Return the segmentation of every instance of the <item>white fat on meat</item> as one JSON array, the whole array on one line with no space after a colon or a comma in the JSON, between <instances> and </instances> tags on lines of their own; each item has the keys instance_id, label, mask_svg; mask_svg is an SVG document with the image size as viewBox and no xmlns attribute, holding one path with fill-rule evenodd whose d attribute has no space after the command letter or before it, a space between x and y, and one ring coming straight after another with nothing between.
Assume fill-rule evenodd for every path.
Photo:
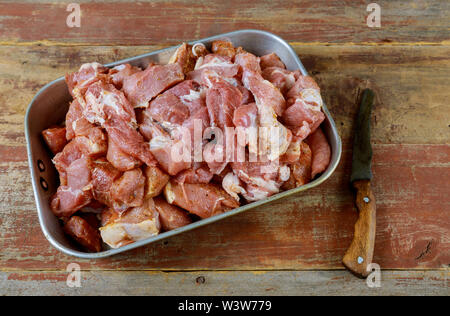
<instances>
[{"instance_id":1,"label":"white fat on meat","mask_svg":"<svg viewBox=\"0 0 450 316\"><path fill-rule=\"evenodd\" d=\"M280 166L279 173L279 179L284 182L288 180L289 180L290 176L290 167L286 165L285 165L281 167Z\"/></svg>"},{"instance_id":2,"label":"white fat on meat","mask_svg":"<svg viewBox=\"0 0 450 316\"><path fill-rule=\"evenodd\" d=\"M87 93L85 97L86 99L86 103L90 105L90 109L84 108L85 116L88 121L92 123L98 123L103 126L105 122L106 115L104 111L104 107L107 106L111 108L116 112L118 117L126 117L129 115L119 103L115 94L108 91L102 90L100 96L96 97L91 93ZM132 123L136 124L135 120L133 120Z\"/></svg>"},{"instance_id":3,"label":"white fat on meat","mask_svg":"<svg viewBox=\"0 0 450 316\"><path fill-rule=\"evenodd\" d=\"M299 97L296 100L300 99L303 100L307 108L312 110L315 111L321 111L321 109L323 105L323 101L321 97L320 93L317 89L307 88L308 89L303 89L300 93Z\"/></svg>"},{"instance_id":4,"label":"white fat on meat","mask_svg":"<svg viewBox=\"0 0 450 316\"><path fill-rule=\"evenodd\" d=\"M217 57L213 57L210 61L204 64L202 64L195 68L196 69L202 69L208 67L224 67L226 68L235 67L235 64L223 60Z\"/></svg>"},{"instance_id":5,"label":"white fat on meat","mask_svg":"<svg viewBox=\"0 0 450 316\"><path fill-rule=\"evenodd\" d=\"M87 120L91 123L98 123L102 126L105 122L104 115L105 117L104 111L103 109L104 105L101 101L101 96L100 98L96 98L93 94L88 93L85 97L86 99L86 103L91 105L89 111L87 111L87 107L84 107L83 112L85 113L83 113Z\"/></svg>"},{"instance_id":6,"label":"white fat on meat","mask_svg":"<svg viewBox=\"0 0 450 316\"><path fill-rule=\"evenodd\" d=\"M100 233L103 240L108 245L113 248L118 248L127 244L131 242L135 242L141 240L157 235L160 231L160 227L159 214L155 212L154 218L150 219L137 223L127 223L115 222L106 226L100 228Z\"/></svg>"},{"instance_id":7,"label":"white fat on meat","mask_svg":"<svg viewBox=\"0 0 450 316\"><path fill-rule=\"evenodd\" d=\"M293 87L296 81L295 77L293 72L287 74L285 69L274 69L272 72L272 74L276 73L277 74L281 74L286 80L286 85L288 88L289 89Z\"/></svg>"},{"instance_id":8,"label":"white fat on meat","mask_svg":"<svg viewBox=\"0 0 450 316\"><path fill-rule=\"evenodd\" d=\"M172 144L172 140L168 137L160 135L153 137L150 141L150 149L152 150L162 148L173 145Z\"/></svg>"},{"instance_id":9,"label":"white fat on meat","mask_svg":"<svg viewBox=\"0 0 450 316\"><path fill-rule=\"evenodd\" d=\"M196 57L198 57L198 50L200 49L201 51L205 51L206 49L205 45L202 43L197 43L192 46L192 54ZM202 58L204 57L199 57L199 59Z\"/></svg>"},{"instance_id":10,"label":"white fat on meat","mask_svg":"<svg viewBox=\"0 0 450 316\"><path fill-rule=\"evenodd\" d=\"M268 192L274 193L278 193L279 191L280 184L273 180L267 180L261 177L252 177L248 175L248 174L241 170L239 170L239 175L241 179L245 179L245 183L246 182L253 185L254 186L261 188Z\"/></svg>"},{"instance_id":11,"label":"white fat on meat","mask_svg":"<svg viewBox=\"0 0 450 316\"><path fill-rule=\"evenodd\" d=\"M203 63L204 57L199 57L196 62L195 67L194 65L194 70L200 69L199 68Z\"/></svg>"},{"instance_id":12,"label":"white fat on meat","mask_svg":"<svg viewBox=\"0 0 450 316\"><path fill-rule=\"evenodd\" d=\"M246 193L245 189L241 186L241 182L239 178L232 172L229 172L224 178L222 182L222 186L227 193L231 195L237 202L241 198L239 198L238 194L244 194Z\"/></svg>"},{"instance_id":13,"label":"white fat on meat","mask_svg":"<svg viewBox=\"0 0 450 316\"><path fill-rule=\"evenodd\" d=\"M205 76L204 77L207 85L210 89L213 85L213 84L210 79L215 77L220 79L221 80L225 81L234 86L237 87L239 86L238 80L234 78L230 77L220 76L216 71L208 69L207 71L207 75Z\"/></svg>"},{"instance_id":14,"label":"white fat on meat","mask_svg":"<svg viewBox=\"0 0 450 316\"><path fill-rule=\"evenodd\" d=\"M244 194L243 195L247 201L251 202L261 200L268 197L269 196L269 192L262 189L258 187L250 187L252 188L248 188L248 192Z\"/></svg>"},{"instance_id":15,"label":"white fat on meat","mask_svg":"<svg viewBox=\"0 0 450 316\"><path fill-rule=\"evenodd\" d=\"M290 138L288 129L282 124L278 121L276 112L272 107L267 105L254 94L256 105L258 109L258 118L260 126L261 127L271 128L271 132L276 130L278 134L278 139L274 139L274 137L268 137L269 140L263 140L266 148L259 148L263 151L260 154L267 155L270 160L275 160L286 152L289 146L291 140ZM244 76L244 85L246 88L251 90L248 78ZM263 83L268 85L271 89L275 87L267 80L263 80Z\"/></svg>"},{"instance_id":16,"label":"white fat on meat","mask_svg":"<svg viewBox=\"0 0 450 316\"><path fill-rule=\"evenodd\" d=\"M116 66L111 69L113 69L119 71L123 70L127 67L126 66L125 64L121 64L121 65Z\"/></svg>"},{"instance_id":17,"label":"white fat on meat","mask_svg":"<svg viewBox=\"0 0 450 316\"><path fill-rule=\"evenodd\" d=\"M275 160L286 152L289 146L291 140L290 138L288 129L282 124L278 120L274 110L270 107L261 104L259 100L255 100L258 108L258 118L260 125L260 127L264 127L268 129L267 137L260 138L260 143L266 146L260 146L259 150L261 151L260 154L268 156L269 160ZM261 129L260 134L261 136Z\"/></svg>"},{"instance_id":18,"label":"white fat on meat","mask_svg":"<svg viewBox=\"0 0 450 316\"><path fill-rule=\"evenodd\" d=\"M181 96L180 99L183 104L188 105L192 102L202 98L203 97L205 93L204 89L202 89L199 91L194 90L190 89L189 94Z\"/></svg>"},{"instance_id":19,"label":"white fat on meat","mask_svg":"<svg viewBox=\"0 0 450 316\"><path fill-rule=\"evenodd\" d=\"M98 69L104 66L97 62L93 62L91 63L86 63L82 65L81 66L79 70L80 71L85 70L91 68L93 68L95 72L98 72Z\"/></svg>"}]
</instances>

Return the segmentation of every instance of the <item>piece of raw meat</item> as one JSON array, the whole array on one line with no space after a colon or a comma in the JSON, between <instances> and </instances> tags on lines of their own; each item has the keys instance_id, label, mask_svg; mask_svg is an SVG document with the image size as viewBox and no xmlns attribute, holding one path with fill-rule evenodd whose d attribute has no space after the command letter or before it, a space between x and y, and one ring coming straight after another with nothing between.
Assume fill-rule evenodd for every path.
<instances>
[{"instance_id":1,"label":"piece of raw meat","mask_svg":"<svg viewBox=\"0 0 450 316\"><path fill-rule=\"evenodd\" d=\"M149 107L142 114L140 129L144 131L144 136L150 134L149 126L141 126L144 125L152 125L153 121L157 121L165 130L167 130L172 138L177 138L177 129L182 126L188 128L191 133L193 141L193 124L195 119L201 120L204 129L209 126L209 120L207 117L207 110L205 102L205 95L204 91L199 84L191 80L186 80L181 83L166 91L151 102Z\"/></svg>"},{"instance_id":2,"label":"piece of raw meat","mask_svg":"<svg viewBox=\"0 0 450 316\"><path fill-rule=\"evenodd\" d=\"M185 226L193 222L188 215L187 212L176 206L168 203L161 197L156 197L154 201L156 209L159 214L159 218L161 225L162 231L169 231L181 227Z\"/></svg>"},{"instance_id":3,"label":"piece of raw meat","mask_svg":"<svg viewBox=\"0 0 450 316\"><path fill-rule=\"evenodd\" d=\"M179 46L175 52L171 57L168 63L169 64L173 64L175 63L180 65L184 74L186 75L187 74L194 69L196 62L197 58L194 55L192 51L192 46L186 43L183 43L183 44Z\"/></svg>"},{"instance_id":4,"label":"piece of raw meat","mask_svg":"<svg viewBox=\"0 0 450 316\"><path fill-rule=\"evenodd\" d=\"M170 134L165 131L160 125L148 121L145 127L149 136L151 136L150 147L151 152L160 165L161 168L170 175L175 175L181 171L191 167L191 148L186 148L187 145L190 145L190 140L186 143L183 138L180 140L171 138ZM183 155L176 151L176 149L181 148L184 150Z\"/></svg>"},{"instance_id":5,"label":"piece of raw meat","mask_svg":"<svg viewBox=\"0 0 450 316\"><path fill-rule=\"evenodd\" d=\"M73 216L64 224L64 232L70 236L81 245L88 250L92 252L99 252L102 248L101 243L101 239L100 234L96 227L91 226L86 220L79 216Z\"/></svg>"},{"instance_id":6,"label":"piece of raw meat","mask_svg":"<svg viewBox=\"0 0 450 316\"><path fill-rule=\"evenodd\" d=\"M262 70L263 70L270 67L277 67L285 69L286 67L279 57L274 53L271 53L260 57L260 66Z\"/></svg>"},{"instance_id":7,"label":"piece of raw meat","mask_svg":"<svg viewBox=\"0 0 450 316\"><path fill-rule=\"evenodd\" d=\"M178 63L173 64L163 65L150 65L143 71L138 72L124 79L123 85L122 89L133 107L147 107L149 101L165 90L185 79L182 67Z\"/></svg>"},{"instance_id":8,"label":"piece of raw meat","mask_svg":"<svg viewBox=\"0 0 450 316\"><path fill-rule=\"evenodd\" d=\"M143 136L139 132L124 121L119 119L114 119L105 123L105 128L108 134L108 137L112 138L120 149L123 152L144 162L146 165L151 166L156 165L156 161L151 152L149 144L145 141Z\"/></svg>"},{"instance_id":9,"label":"piece of raw meat","mask_svg":"<svg viewBox=\"0 0 450 316\"><path fill-rule=\"evenodd\" d=\"M212 43L212 53L217 54L222 56L226 56L232 59L235 55L235 49L233 45L230 41L224 40L217 40Z\"/></svg>"},{"instance_id":10,"label":"piece of raw meat","mask_svg":"<svg viewBox=\"0 0 450 316\"><path fill-rule=\"evenodd\" d=\"M243 188L244 184L239 178L239 177L232 172L228 172L225 176L222 181L222 186L225 191L237 201L240 201L239 194L246 194L246 190Z\"/></svg>"},{"instance_id":11,"label":"piece of raw meat","mask_svg":"<svg viewBox=\"0 0 450 316\"><path fill-rule=\"evenodd\" d=\"M109 121L113 119L117 120L121 120L132 126L136 126L136 119L133 107L122 92L116 89L114 85L105 83L101 81L97 81L89 86L84 96L85 104L81 102L83 109L83 115L90 123L97 123L103 126Z\"/></svg>"},{"instance_id":12,"label":"piece of raw meat","mask_svg":"<svg viewBox=\"0 0 450 316\"><path fill-rule=\"evenodd\" d=\"M153 199L146 199L142 206L132 208L128 210L120 216L113 210L109 210L105 213L111 213L102 215L102 220L103 226L99 228L101 236L104 242L113 248L118 248L134 242L154 236L158 234L161 228L158 211L157 211Z\"/></svg>"},{"instance_id":13,"label":"piece of raw meat","mask_svg":"<svg viewBox=\"0 0 450 316\"><path fill-rule=\"evenodd\" d=\"M205 98L204 89L196 82L192 80L185 80L167 91L173 94L180 98L181 102L187 106L191 114L195 113L198 110L205 106Z\"/></svg>"},{"instance_id":14,"label":"piece of raw meat","mask_svg":"<svg viewBox=\"0 0 450 316\"><path fill-rule=\"evenodd\" d=\"M238 81L236 86L241 92L243 97L242 98L242 102L243 106L245 104L254 103L254 101L255 101L252 93L246 88L243 85L240 81Z\"/></svg>"},{"instance_id":15,"label":"piece of raw meat","mask_svg":"<svg viewBox=\"0 0 450 316\"><path fill-rule=\"evenodd\" d=\"M259 155L266 155L271 160L275 160L286 152L291 141L292 136L292 132L279 122L277 118L277 112L283 113L284 109L285 101L279 90L272 85L269 81L263 79L262 76L252 71L244 70L243 77L243 83L255 96L256 105L258 109L259 135L259 147Z\"/></svg>"},{"instance_id":16,"label":"piece of raw meat","mask_svg":"<svg viewBox=\"0 0 450 316\"><path fill-rule=\"evenodd\" d=\"M249 128L251 127L256 128L257 126L257 121L258 109L255 103L250 103L248 104L244 104L235 109L235 110L233 114L233 122L234 126L239 127Z\"/></svg>"},{"instance_id":17,"label":"piece of raw meat","mask_svg":"<svg viewBox=\"0 0 450 316\"><path fill-rule=\"evenodd\" d=\"M250 145L248 150L256 155L258 152L257 144L258 128L258 109L255 103L251 103L242 105L234 111L233 120L233 124L237 127L236 132L237 145L240 146ZM239 153L236 153L236 160L239 156ZM245 140L241 138L245 136ZM235 149L238 151L240 149Z\"/></svg>"},{"instance_id":18,"label":"piece of raw meat","mask_svg":"<svg viewBox=\"0 0 450 316\"><path fill-rule=\"evenodd\" d=\"M312 156L312 179L318 174L326 170L330 162L331 158L331 150L325 135L319 127L318 129L308 137L306 141L311 148Z\"/></svg>"},{"instance_id":19,"label":"piece of raw meat","mask_svg":"<svg viewBox=\"0 0 450 316\"><path fill-rule=\"evenodd\" d=\"M309 134L313 133L326 117L321 110L323 103L320 93L320 89L316 83L311 77L300 75L292 88L287 92L288 104L289 106L283 115L283 121L293 132L295 136L305 139Z\"/></svg>"},{"instance_id":20,"label":"piece of raw meat","mask_svg":"<svg viewBox=\"0 0 450 316\"><path fill-rule=\"evenodd\" d=\"M111 137L108 140L108 148L106 157L109 162L117 169L121 171L126 171L134 169L138 167L142 164L141 161L128 154L124 153Z\"/></svg>"},{"instance_id":21,"label":"piece of raw meat","mask_svg":"<svg viewBox=\"0 0 450 316\"><path fill-rule=\"evenodd\" d=\"M142 205L144 200L144 196L145 178L140 167L132 170L124 172L121 177L114 181L111 187L111 197L114 201L120 205L124 205L127 207L137 207Z\"/></svg>"},{"instance_id":22,"label":"piece of raw meat","mask_svg":"<svg viewBox=\"0 0 450 316\"><path fill-rule=\"evenodd\" d=\"M285 109L286 103L284 98L280 91L271 83L263 78L261 75L256 72L246 69L245 68L242 77L242 81L245 87L253 93L257 105L260 104L273 109L276 115L281 116Z\"/></svg>"},{"instance_id":23,"label":"piece of raw meat","mask_svg":"<svg viewBox=\"0 0 450 316\"><path fill-rule=\"evenodd\" d=\"M78 147L85 156L94 157L99 157L104 155L107 151L107 140L105 134L101 128L90 124L88 128L78 135L71 141L78 146Z\"/></svg>"},{"instance_id":24,"label":"piece of raw meat","mask_svg":"<svg viewBox=\"0 0 450 316\"><path fill-rule=\"evenodd\" d=\"M318 105L322 105L320 94L320 88L312 77L308 76L299 75L293 87L288 91L286 95L286 99L287 99L289 104L293 104L297 98L301 97L301 92L304 90L316 90L309 93L309 97L313 97L312 101Z\"/></svg>"},{"instance_id":25,"label":"piece of raw meat","mask_svg":"<svg viewBox=\"0 0 450 316\"><path fill-rule=\"evenodd\" d=\"M150 105L140 116L140 131L150 142L151 151L166 172L172 175L190 167L191 157L190 153L195 150L194 145L195 123L199 122L199 132L201 136L203 131L209 124L208 114L204 99L204 94L201 89L199 84L190 80L186 80L163 93L150 103ZM182 155L180 157L174 149L179 147L185 149L186 157ZM172 152L177 156L173 157Z\"/></svg>"},{"instance_id":26,"label":"piece of raw meat","mask_svg":"<svg viewBox=\"0 0 450 316\"><path fill-rule=\"evenodd\" d=\"M174 178L174 180L180 183L205 183L203 184L209 183L212 179L214 175L210 170L207 164L195 162L193 165L193 167L180 172Z\"/></svg>"},{"instance_id":27,"label":"piece of raw meat","mask_svg":"<svg viewBox=\"0 0 450 316\"><path fill-rule=\"evenodd\" d=\"M290 144L286 153L281 156L280 157L280 162L285 163L293 163L298 161L300 157L301 153L301 147L302 139L297 137L293 137L293 139Z\"/></svg>"},{"instance_id":28,"label":"piece of raw meat","mask_svg":"<svg viewBox=\"0 0 450 316\"><path fill-rule=\"evenodd\" d=\"M57 217L62 218L68 218L76 212L83 207L87 205L91 202L92 196L89 191L84 191L80 189L74 189L68 186L62 185L58 187L57 191L51 198L50 207L52 211Z\"/></svg>"},{"instance_id":29,"label":"piece of raw meat","mask_svg":"<svg viewBox=\"0 0 450 316\"><path fill-rule=\"evenodd\" d=\"M203 72L207 70L215 72L219 77L226 78L232 78L238 74L239 69L239 65L232 63L230 58L228 57L215 54L209 54L204 57L199 58L196 65L194 70L187 75L187 79L190 79L202 84L206 85L206 83L202 81L203 75L202 77Z\"/></svg>"},{"instance_id":30,"label":"piece of raw meat","mask_svg":"<svg viewBox=\"0 0 450 316\"><path fill-rule=\"evenodd\" d=\"M187 105L182 102L179 97L170 92L169 90L155 98L152 102L151 100L149 107L145 111L146 114L153 119L161 123L168 123L181 125L190 115L190 111Z\"/></svg>"},{"instance_id":31,"label":"piece of raw meat","mask_svg":"<svg viewBox=\"0 0 450 316\"><path fill-rule=\"evenodd\" d=\"M120 177L123 174L118 170L110 163L104 158L102 158L94 161L91 173L93 192L94 199L107 206L112 207L114 206L114 202L111 196L112 194L112 188L114 181Z\"/></svg>"},{"instance_id":32,"label":"piece of raw meat","mask_svg":"<svg viewBox=\"0 0 450 316\"><path fill-rule=\"evenodd\" d=\"M228 162L232 160L232 155L235 150L226 150L229 144L233 145L233 141L227 138L226 131L226 127L233 127L233 117L235 109L242 104L242 95L238 88L223 80L214 76L208 78L209 88L206 93L206 102L211 126L219 128L222 133L222 142L210 143L205 147L205 151L217 153L217 155L220 159L211 160L205 155L206 161L212 172L218 174L224 169Z\"/></svg>"},{"instance_id":33,"label":"piece of raw meat","mask_svg":"<svg viewBox=\"0 0 450 316\"><path fill-rule=\"evenodd\" d=\"M42 131L42 135L46 144L54 155L62 151L64 147L67 143L66 134L66 128L64 127L52 127Z\"/></svg>"},{"instance_id":34,"label":"piece of raw meat","mask_svg":"<svg viewBox=\"0 0 450 316\"><path fill-rule=\"evenodd\" d=\"M123 85L124 80L128 77L140 71L141 71L141 69L137 67L135 67L129 64L124 64L116 66L109 70L109 74L111 77L112 82L117 89L121 89Z\"/></svg>"},{"instance_id":35,"label":"piece of raw meat","mask_svg":"<svg viewBox=\"0 0 450 316\"><path fill-rule=\"evenodd\" d=\"M90 129L93 125L88 121L86 119L83 115L83 109L78 100L76 98L70 105L68 111L66 115L66 136L67 140L71 140L78 135L87 135L86 130Z\"/></svg>"},{"instance_id":36,"label":"piece of raw meat","mask_svg":"<svg viewBox=\"0 0 450 316\"><path fill-rule=\"evenodd\" d=\"M133 108L122 92L116 89L113 85L100 82L96 82L88 88L85 96L86 104L83 110L84 115L90 122L102 124L100 125L106 129L109 138L113 139L118 148L124 153L136 158L149 165L155 165L156 162L151 153L149 146L144 140L142 136L136 129L137 125L135 113Z\"/></svg>"},{"instance_id":37,"label":"piece of raw meat","mask_svg":"<svg viewBox=\"0 0 450 316\"><path fill-rule=\"evenodd\" d=\"M67 185L67 175L66 171L72 162L82 157L83 153L79 146L75 141L70 141L64 148L60 153L56 154L52 161L59 174L60 182L61 185Z\"/></svg>"},{"instance_id":38,"label":"piece of raw meat","mask_svg":"<svg viewBox=\"0 0 450 316\"><path fill-rule=\"evenodd\" d=\"M243 70L246 70L261 74L260 59L260 58L252 54L247 52L242 52L244 53L240 53L235 56L235 63L242 67L241 72L241 74Z\"/></svg>"},{"instance_id":39,"label":"piece of raw meat","mask_svg":"<svg viewBox=\"0 0 450 316\"><path fill-rule=\"evenodd\" d=\"M210 119L211 126L216 126L224 130L224 128L233 126L233 116L235 109L242 104L242 94L239 89L227 82L217 77L209 77L209 88L206 93L206 103Z\"/></svg>"},{"instance_id":40,"label":"piece of raw meat","mask_svg":"<svg viewBox=\"0 0 450 316\"><path fill-rule=\"evenodd\" d=\"M159 168L155 166L145 166L144 169L145 182L144 193L144 199L147 199L155 197L161 194L162 191L169 180L170 179L169 175L164 172Z\"/></svg>"},{"instance_id":41,"label":"piece of raw meat","mask_svg":"<svg viewBox=\"0 0 450 316\"><path fill-rule=\"evenodd\" d=\"M262 74L263 78L269 81L277 88L278 88L283 95L293 87L296 81L296 78L294 73L285 69L277 67L268 67L263 70Z\"/></svg>"},{"instance_id":42,"label":"piece of raw meat","mask_svg":"<svg viewBox=\"0 0 450 316\"><path fill-rule=\"evenodd\" d=\"M92 163L90 158L86 157L81 157L70 164L66 171L67 177L67 185L73 189L80 189L88 192L91 188L91 175Z\"/></svg>"},{"instance_id":43,"label":"piece of raw meat","mask_svg":"<svg viewBox=\"0 0 450 316\"><path fill-rule=\"evenodd\" d=\"M312 106L311 104L307 104L302 98L298 98L283 114L283 120L286 125L290 128L295 136L305 139L309 135L315 131L323 121L325 118L325 116L318 106Z\"/></svg>"},{"instance_id":44,"label":"piece of raw meat","mask_svg":"<svg viewBox=\"0 0 450 316\"><path fill-rule=\"evenodd\" d=\"M231 164L234 173L246 185L242 187L244 188L246 192L241 194L249 201L254 201L262 199L278 193L283 182L289 180L289 169L286 165L281 164L277 161L272 161L261 159L263 161L252 162L248 161L240 162L235 162Z\"/></svg>"},{"instance_id":45,"label":"piece of raw meat","mask_svg":"<svg viewBox=\"0 0 450 316\"><path fill-rule=\"evenodd\" d=\"M98 81L102 81L109 82L110 78L107 74L108 70L109 69L96 62L83 64L77 72L71 73L66 75L65 78L70 94L75 98L82 97L89 86L93 83Z\"/></svg>"},{"instance_id":46,"label":"piece of raw meat","mask_svg":"<svg viewBox=\"0 0 450 316\"><path fill-rule=\"evenodd\" d=\"M298 160L294 162L289 165L291 170L290 179L284 183L282 187L285 190L293 189L302 185L306 184L311 181L311 176L312 170L311 172L312 160L312 153L310 148L307 143L301 141L300 146L300 155Z\"/></svg>"},{"instance_id":47,"label":"piece of raw meat","mask_svg":"<svg viewBox=\"0 0 450 316\"><path fill-rule=\"evenodd\" d=\"M174 204L202 218L207 218L224 212L230 210L239 206L239 203L227 193L219 186L211 183L207 184L195 184L181 183L171 180L165 187L164 192L167 202Z\"/></svg>"}]
</instances>

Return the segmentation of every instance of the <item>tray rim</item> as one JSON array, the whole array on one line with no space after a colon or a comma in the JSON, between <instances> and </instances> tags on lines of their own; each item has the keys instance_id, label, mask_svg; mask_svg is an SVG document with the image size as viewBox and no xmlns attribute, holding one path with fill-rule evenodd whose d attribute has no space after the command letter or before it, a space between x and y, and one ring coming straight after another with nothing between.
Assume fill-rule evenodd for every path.
<instances>
[{"instance_id":1,"label":"tray rim","mask_svg":"<svg viewBox=\"0 0 450 316\"><path fill-rule=\"evenodd\" d=\"M337 130L335 123L324 102L323 110L329 123L336 142L335 155L335 159L332 159L326 171L319 177L307 184L291 190L281 192L268 198L248 204L218 215L198 221L183 227L179 228L150 237L119 248L105 250L97 253L83 252L66 247L52 237L43 218L43 209L38 201L39 193L38 180L36 176L30 137L29 122L31 109L35 101L46 89L59 82L65 79L63 76L44 85L36 94L28 105L24 120L25 132L25 136L27 144L27 155L33 190L40 226L44 235L51 245L58 250L68 255L84 259L97 259L107 257L121 253L185 232L219 221L227 217L232 216L257 207L309 189L319 185L328 179L333 173L339 164L342 152L342 142ZM220 34L192 41L187 42L191 44L207 42L226 37L252 33L263 35L274 38L284 46L293 57L303 75L308 75L299 57L290 45L282 38L270 32L254 29L244 29ZM106 67L111 67L132 61L139 58L142 58L167 52L179 46L178 45L173 46L128 58L105 64Z\"/></svg>"}]
</instances>

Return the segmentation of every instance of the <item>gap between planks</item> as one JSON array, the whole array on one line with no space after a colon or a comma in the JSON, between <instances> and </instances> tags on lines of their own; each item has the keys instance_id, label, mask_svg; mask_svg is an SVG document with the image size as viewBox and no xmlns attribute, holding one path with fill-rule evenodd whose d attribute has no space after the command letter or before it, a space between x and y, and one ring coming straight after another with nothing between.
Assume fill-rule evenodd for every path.
<instances>
[{"instance_id":1,"label":"gap between planks","mask_svg":"<svg viewBox=\"0 0 450 316\"><path fill-rule=\"evenodd\" d=\"M322 269L318 268L308 269L234 269L219 269L217 270L211 269L150 269L146 268L140 269L80 269L81 272L131 272L168 273L199 273L203 272L212 273L262 273L260 274L275 272L339 272L348 271L343 267L341 268L326 268ZM381 269L381 272L425 272L446 272L450 274L450 267L445 267L441 268L397 268ZM63 273L67 271L64 269L59 270L53 269L24 269L4 268L0 268L0 272L9 273L21 272L40 273L38 272L47 273Z\"/></svg>"},{"instance_id":2,"label":"gap between planks","mask_svg":"<svg viewBox=\"0 0 450 316\"><path fill-rule=\"evenodd\" d=\"M85 272L81 271L79 288L71 288L67 286L68 272L40 273L27 272L17 273L0 273L0 295L35 295L37 289L40 295L187 295L247 295L449 295L449 285L448 272L412 271L394 271L382 270L378 278L379 283L378 288L369 288L365 280L358 279L346 271L296 271L286 272L274 271L266 273L255 271L229 273L211 272L174 273L148 272L143 271L115 273L101 271L95 272Z\"/></svg>"},{"instance_id":3,"label":"gap between planks","mask_svg":"<svg viewBox=\"0 0 450 316\"><path fill-rule=\"evenodd\" d=\"M67 42L62 42L47 40L39 40L37 41L28 41L24 42L16 41L0 41L0 46L59 46L68 47L91 46L102 46L106 47L111 46L121 47L136 46L147 46L160 45L164 47L169 47L180 44L180 42L168 43L163 44L150 42L145 44L132 44L126 45L122 43L97 43ZM450 46L450 40L446 40L439 42L364 42L348 42L342 43L320 42L302 42L288 41L289 45L300 46L336 46L340 47L353 46L374 46L378 47L383 46L393 46L398 47L407 46ZM186 40L189 42L192 40Z\"/></svg>"}]
</instances>

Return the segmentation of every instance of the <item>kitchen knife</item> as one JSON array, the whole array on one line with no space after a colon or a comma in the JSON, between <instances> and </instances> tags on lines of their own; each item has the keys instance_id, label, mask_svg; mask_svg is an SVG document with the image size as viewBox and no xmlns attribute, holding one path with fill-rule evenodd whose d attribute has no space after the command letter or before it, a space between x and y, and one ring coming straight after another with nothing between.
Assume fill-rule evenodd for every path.
<instances>
[{"instance_id":1,"label":"kitchen knife","mask_svg":"<svg viewBox=\"0 0 450 316\"><path fill-rule=\"evenodd\" d=\"M366 277L372 271L368 270L368 266L372 261L374 248L376 227L376 209L375 198L371 188L371 184L372 174L371 170L372 150L370 142L370 117L374 96L373 90L365 89L362 94L359 111L356 122L356 128L354 136L351 181L352 185L356 191L356 205L359 211L359 217L356 223L353 240L342 261L346 268L359 277Z\"/></svg>"}]
</instances>

